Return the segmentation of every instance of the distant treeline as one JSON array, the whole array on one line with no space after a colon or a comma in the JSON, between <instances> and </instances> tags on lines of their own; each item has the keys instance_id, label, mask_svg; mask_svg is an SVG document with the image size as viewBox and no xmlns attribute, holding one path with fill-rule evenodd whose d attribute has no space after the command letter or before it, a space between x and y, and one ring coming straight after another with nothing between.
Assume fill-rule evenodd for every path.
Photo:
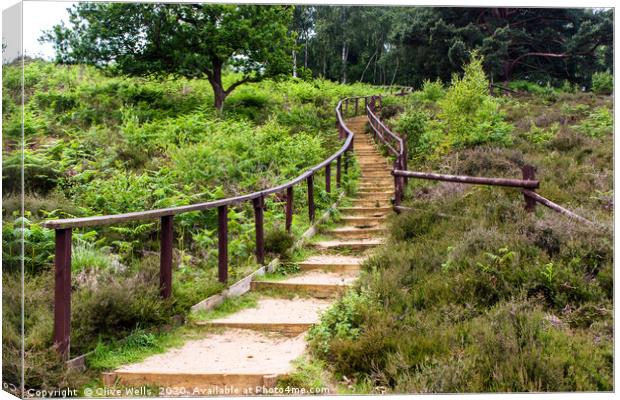
<instances>
[{"instance_id":1,"label":"distant treeline","mask_svg":"<svg viewBox=\"0 0 620 400\"><path fill-rule=\"evenodd\" d=\"M613 10L591 9L527 8L462 8L318 6L295 6L292 30L297 33L297 48L293 53L294 73L299 76L321 76L343 82L360 81L377 84L419 85L425 79L448 81L454 72L460 72L472 49L479 49L485 60L485 70L495 82L519 79L557 83L565 80L589 87L593 72L612 70L613 56Z\"/></svg>"}]
</instances>

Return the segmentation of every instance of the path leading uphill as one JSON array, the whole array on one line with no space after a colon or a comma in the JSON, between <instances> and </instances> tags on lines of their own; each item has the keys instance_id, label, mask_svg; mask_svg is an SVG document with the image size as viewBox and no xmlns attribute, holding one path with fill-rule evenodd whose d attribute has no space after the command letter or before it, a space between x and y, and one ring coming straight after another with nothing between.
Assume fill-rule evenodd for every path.
<instances>
[{"instance_id":1,"label":"path leading uphill","mask_svg":"<svg viewBox=\"0 0 620 400\"><path fill-rule=\"evenodd\" d=\"M120 384L130 386L146 385L168 387L160 394L169 395L261 394L259 388L274 388L278 378L294 370L291 361L303 355L306 347L305 334L312 324L317 323L321 314L357 277L361 263L371 249L382 242L384 220L391 209L390 200L393 195L393 180L387 160L378 153L365 131L366 117L360 116L348 120L347 125L355 134L354 151L362 172L358 193L351 207L340 208L342 217L339 226L327 232L328 240L313 242L316 254L299 263L300 273L280 280L261 280L252 282L251 289L261 294L256 308L245 309L219 319L197 322L207 328L203 338L188 341L181 347L148 358L142 362L125 366L103 376L104 385Z\"/></svg>"}]
</instances>

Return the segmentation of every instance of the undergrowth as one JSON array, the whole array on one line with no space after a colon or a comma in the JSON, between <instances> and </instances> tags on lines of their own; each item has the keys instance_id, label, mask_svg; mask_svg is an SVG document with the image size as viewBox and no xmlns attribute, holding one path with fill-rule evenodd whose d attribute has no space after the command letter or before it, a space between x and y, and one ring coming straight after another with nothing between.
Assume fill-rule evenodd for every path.
<instances>
[{"instance_id":1,"label":"undergrowth","mask_svg":"<svg viewBox=\"0 0 620 400\"><path fill-rule=\"evenodd\" d=\"M388 241L365 263L357 287L328 310L309 335L313 356L325 361L344 393L425 393L577 391L613 391L613 127L611 99L607 96L517 82L510 86L520 92L515 96L491 97L475 58L461 78L457 77L443 94L437 87L430 96L428 87L392 102L391 107L403 110L386 121L398 132L407 133L410 146L409 169L476 176L520 178L522 165L535 165L540 194L597 224L586 226L538 205L534 213L524 212L523 194L511 189L409 179L404 205L414 210L390 217Z\"/></svg>"}]
</instances>

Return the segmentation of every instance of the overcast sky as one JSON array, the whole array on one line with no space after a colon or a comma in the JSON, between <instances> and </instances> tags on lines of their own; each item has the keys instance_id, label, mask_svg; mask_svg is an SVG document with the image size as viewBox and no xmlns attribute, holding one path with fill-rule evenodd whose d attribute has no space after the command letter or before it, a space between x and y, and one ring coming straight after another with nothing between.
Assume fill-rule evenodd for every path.
<instances>
[{"instance_id":1,"label":"overcast sky","mask_svg":"<svg viewBox=\"0 0 620 400\"><path fill-rule=\"evenodd\" d=\"M49 43L42 44L38 42L38 38L41 36L43 31L49 29L63 20L68 23L68 14L66 9L72 6L74 3L70 1L24 1L23 6L24 20L23 18L24 28L23 46L25 54L31 56L39 56L50 60L54 56L53 46Z\"/></svg>"},{"instance_id":2,"label":"overcast sky","mask_svg":"<svg viewBox=\"0 0 620 400\"><path fill-rule=\"evenodd\" d=\"M37 41L42 32L63 21L68 22L68 14L66 9L71 7L76 2L68 1L26 0L23 3L23 44L25 54L50 59L54 56L53 48L50 43L41 44ZM389 0L385 3L406 5L434 3L438 4L455 3L463 6L475 4L482 5L487 3L494 4L496 0L450 0L446 1L428 0ZM550 6L585 6L595 7L601 3L608 4L611 0L565 0L561 1L543 0L544 4ZM340 0L336 1L324 0L300 0L305 3L326 4L335 3L380 4L383 0ZM523 5L542 5L539 0L503 0L502 5L507 6L516 3ZM18 46L8 46L3 58L13 59L17 56ZM4 12L3 19L4 24L13 17ZM271 0L242 0L240 2L268 2ZM4 41L17 45L18 39L8 40ZM11 0L2 5L4 10L10 6ZM7 26L3 31L3 35L12 29Z\"/></svg>"}]
</instances>

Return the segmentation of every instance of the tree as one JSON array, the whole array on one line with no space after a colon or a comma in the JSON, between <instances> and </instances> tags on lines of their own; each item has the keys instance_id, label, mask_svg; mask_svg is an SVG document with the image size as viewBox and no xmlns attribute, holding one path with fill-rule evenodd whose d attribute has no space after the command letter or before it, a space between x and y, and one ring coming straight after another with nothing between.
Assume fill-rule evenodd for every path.
<instances>
[{"instance_id":1,"label":"tree","mask_svg":"<svg viewBox=\"0 0 620 400\"><path fill-rule=\"evenodd\" d=\"M170 74L190 78L207 77L213 89L216 109L222 110L226 97L239 85L287 73L290 69L290 57L294 39L287 32L292 20L293 7L287 6L277 6L198 4L80 3L70 8L70 27L58 24L41 39L53 42L56 52L56 63L89 63L119 73L143 76L165 76ZM222 79L222 73L227 66L242 76L225 89Z\"/></svg>"}]
</instances>

